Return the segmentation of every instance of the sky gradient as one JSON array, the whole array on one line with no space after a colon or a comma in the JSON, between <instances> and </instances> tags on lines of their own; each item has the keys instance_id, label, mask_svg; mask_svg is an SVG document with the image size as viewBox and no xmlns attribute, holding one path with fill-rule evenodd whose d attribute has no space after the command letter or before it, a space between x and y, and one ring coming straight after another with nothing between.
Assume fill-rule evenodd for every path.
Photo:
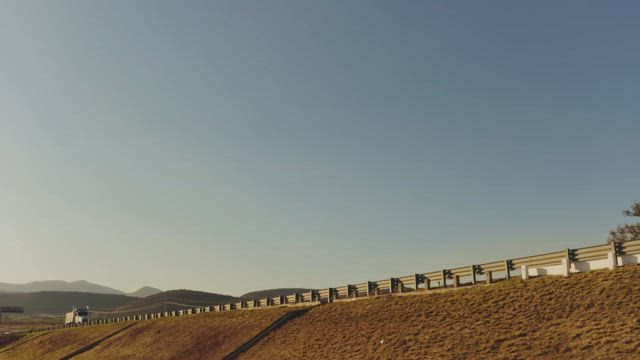
<instances>
[{"instance_id":1,"label":"sky gradient","mask_svg":"<svg viewBox=\"0 0 640 360\"><path fill-rule=\"evenodd\" d=\"M605 242L609 228L625 221L620 212L639 197L640 25L637 2L494 2L268 1L182 2L130 1L3 1L0 7L0 281L15 282L50 279L86 280L130 291L146 284L164 289L187 288L238 295L246 291L277 287L328 287Z\"/></svg>"}]
</instances>

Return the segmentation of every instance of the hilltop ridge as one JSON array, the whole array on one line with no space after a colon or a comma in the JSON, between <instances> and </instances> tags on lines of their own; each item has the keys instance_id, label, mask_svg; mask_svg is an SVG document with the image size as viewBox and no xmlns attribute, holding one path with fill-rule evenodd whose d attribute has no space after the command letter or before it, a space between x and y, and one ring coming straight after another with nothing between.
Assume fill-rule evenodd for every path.
<instances>
[{"instance_id":1,"label":"hilltop ridge","mask_svg":"<svg viewBox=\"0 0 640 360\"><path fill-rule=\"evenodd\" d=\"M307 288L277 288L275 289L269 289L249 292L242 295L241 294L241 298L246 299L259 299L267 297L273 297L281 295L290 295L296 293L304 293L308 292L313 289Z\"/></svg>"},{"instance_id":2,"label":"hilltop ridge","mask_svg":"<svg viewBox=\"0 0 640 360\"><path fill-rule=\"evenodd\" d=\"M126 295L136 297L143 297L162 292L162 290L147 286L144 286L132 293L128 293L111 287L89 282L85 280L79 280L70 282L62 280L44 280L42 281L34 281L22 284L4 283L0 281L0 292L11 293L23 293L46 292L79 292L99 294L105 294Z\"/></svg>"},{"instance_id":3,"label":"hilltop ridge","mask_svg":"<svg viewBox=\"0 0 640 360\"><path fill-rule=\"evenodd\" d=\"M192 306L203 306L215 304L239 301L239 298L233 296L192 290L180 289L182 290L172 290L159 293L142 298L137 299L112 309L113 312L135 312L139 311L150 312L156 312L174 310Z\"/></svg>"}]
</instances>

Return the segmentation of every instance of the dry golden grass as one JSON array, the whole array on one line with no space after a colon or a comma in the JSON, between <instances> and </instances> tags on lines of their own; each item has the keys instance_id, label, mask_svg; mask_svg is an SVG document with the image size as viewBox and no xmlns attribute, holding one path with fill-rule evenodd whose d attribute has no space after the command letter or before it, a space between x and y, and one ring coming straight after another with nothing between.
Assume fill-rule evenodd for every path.
<instances>
[{"instance_id":1,"label":"dry golden grass","mask_svg":"<svg viewBox=\"0 0 640 360\"><path fill-rule=\"evenodd\" d=\"M277 319L293 308L281 307L279 308L202 314L189 316L165 318L138 322L133 326L100 343L97 347L73 359L186 359L219 359L231 352L257 334ZM0 350L0 360L11 359L58 359L95 341L115 332L133 322L60 330L46 333L29 334Z\"/></svg>"},{"instance_id":2,"label":"dry golden grass","mask_svg":"<svg viewBox=\"0 0 640 360\"><path fill-rule=\"evenodd\" d=\"M488 286L472 287L455 291L409 296L386 296L363 300L337 303L313 308L304 316L293 320L265 338L240 358L247 359L515 359L640 359L640 266L631 266L612 271L606 270L572 275L568 278L558 277L545 277L523 282L518 278Z\"/></svg>"},{"instance_id":3,"label":"dry golden grass","mask_svg":"<svg viewBox=\"0 0 640 360\"><path fill-rule=\"evenodd\" d=\"M29 334L22 339L0 350L0 360L39 359L59 359L68 354L121 328L124 324L110 324L108 325L67 329L45 333L41 333Z\"/></svg>"},{"instance_id":4,"label":"dry golden grass","mask_svg":"<svg viewBox=\"0 0 640 360\"><path fill-rule=\"evenodd\" d=\"M640 266L630 266L613 271L606 270L573 275L568 278L546 277L523 282L519 279L501 282L491 286L472 287L459 290L409 296L387 296L320 306L293 320L271 334L243 355L243 359L548 359L640 359ZM281 308L204 314L139 322L76 358L85 359L221 359L292 308ZM58 359L132 323L122 323L56 331L28 335L0 349L0 359Z\"/></svg>"},{"instance_id":5,"label":"dry golden grass","mask_svg":"<svg viewBox=\"0 0 640 360\"><path fill-rule=\"evenodd\" d=\"M220 359L228 354L257 334L292 308L286 307L255 310L241 310L230 312L224 312L206 313L183 317L165 318L141 322L137 325L120 333L113 337L103 342L95 348L77 357L78 360L83 359L151 359L155 360L170 359Z\"/></svg>"}]
</instances>

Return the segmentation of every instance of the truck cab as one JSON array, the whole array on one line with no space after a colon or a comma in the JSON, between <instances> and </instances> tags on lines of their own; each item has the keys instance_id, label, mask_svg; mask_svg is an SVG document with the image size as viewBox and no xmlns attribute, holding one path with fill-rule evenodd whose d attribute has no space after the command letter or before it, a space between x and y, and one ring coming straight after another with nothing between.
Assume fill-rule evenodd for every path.
<instances>
[{"instance_id":1,"label":"truck cab","mask_svg":"<svg viewBox=\"0 0 640 360\"><path fill-rule=\"evenodd\" d=\"M65 319L65 325L74 324L78 324L89 323L90 317L89 307L88 306L85 308L81 308L77 309L74 307L72 311L66 314Z\"/></svg>"}]
</instances>

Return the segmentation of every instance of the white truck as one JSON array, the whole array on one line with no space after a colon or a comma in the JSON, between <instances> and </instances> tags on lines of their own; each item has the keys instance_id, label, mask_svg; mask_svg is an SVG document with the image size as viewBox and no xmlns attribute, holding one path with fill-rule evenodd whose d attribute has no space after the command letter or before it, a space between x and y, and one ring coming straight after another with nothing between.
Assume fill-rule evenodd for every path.
<instances>
[{"instance_id":1,"label":"white truck","mask_svg":"<svg viewBox=\"0 0 640 360\"><path fill-rule=\"evenodd\" d=\"M80 308L78 309L74 307L72 311L66 314L65 321L65 325L72 324L77 324L88 323L90 320L90 315L89 308L88 306L85 308Z\"/></svg>"}]
</instances>

